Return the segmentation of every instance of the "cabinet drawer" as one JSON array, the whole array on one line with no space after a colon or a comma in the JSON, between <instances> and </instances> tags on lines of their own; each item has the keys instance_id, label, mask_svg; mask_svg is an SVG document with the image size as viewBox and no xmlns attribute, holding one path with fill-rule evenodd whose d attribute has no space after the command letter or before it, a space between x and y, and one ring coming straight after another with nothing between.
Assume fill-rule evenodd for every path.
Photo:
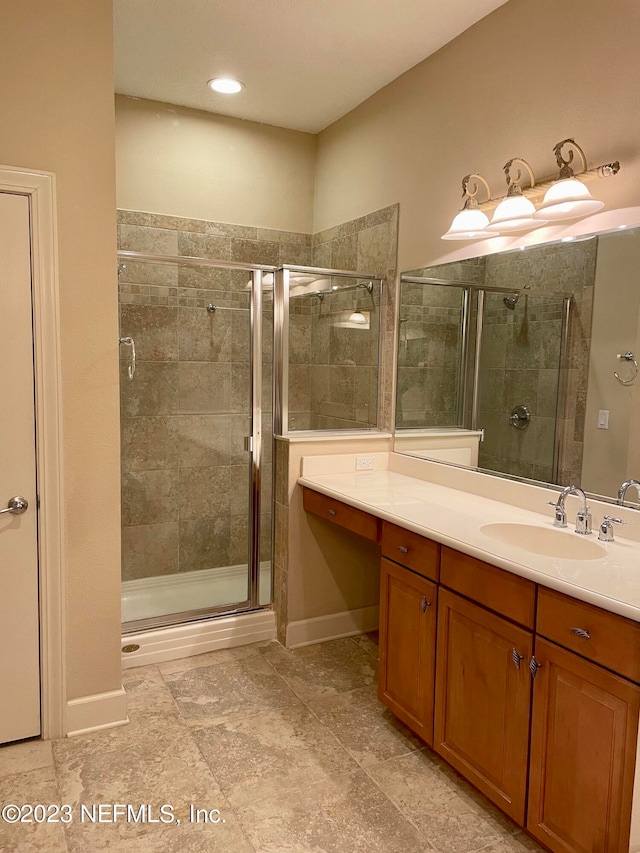
<instances>
[{"instance_id":1,"label":"cabinet drawer","mask_svg":"<svg viewBox=\"0 0 640 853\"><path fill-rule=\"evenodd\" d=\"M640 682L640 624L636 622L546 588L540 587L538 592L537 633L597 663L636 682Z\"/></svg>"},{"instance_id":2,"label":"cabinet drawer","mask_svg":"<svg viewBox=\"0 0 640 853\"><path fill-rule=\"evenodd\" d=\"M310 512L336 524L374 542L379 542L379 518L308 488L303 487L303 504L305 511Z\"/></svg>"},{"instance_id":3,"label":"cabinet drawer","mask_svg":"<svg viewBox=\"0 0 640 853\"><path fill-rule=\"evenodd\" d=\"M533 629L535 606L535 584L526 579L444 546L441 555L440 582L451 589L523 626Z\"/></svg>"},{"instance_id":4,"label":"cabinet drawer","mask_svg":"<svg viewBox=\"0 0 640 853\"><path fill-rule=\"evenodd\" d=\"M382 521L381 539L382 555L387 558L410 568L425 577L437 582L439 578L440 545L416 533L403 528L386 521Z\"/></svg>"}]
</instances>

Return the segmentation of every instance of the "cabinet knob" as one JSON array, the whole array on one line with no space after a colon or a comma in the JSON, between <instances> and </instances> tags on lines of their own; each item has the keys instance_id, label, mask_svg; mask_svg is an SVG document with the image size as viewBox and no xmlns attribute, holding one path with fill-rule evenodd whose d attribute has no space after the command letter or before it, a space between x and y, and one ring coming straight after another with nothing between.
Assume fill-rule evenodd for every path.
<instances>
[{"instance_id":1,"label":"cabinet knob","mask_svg":"<svg viewBox=\"0 0 640 853\"><path fill-rule=\"evenodd\" d=\"M569 630L576 636L588 640L592 638L588 630L576 627L573 627Z\"/></svg>"},{"instance_id":2,"label":"cabinet knob","mask_svg":"<svg viewBox=\"0 0 640 853\"><path fill-rule=\"evenodd\" d=\"M536 660L535 655L530 659L529 668L532 678L536 679L535 678L539 669L543 666Z\"/></svg>"},{"instance_id":3,"label":"cabinet knob","mask_svg":"<svg viewBox=\"0 0 640 853\"><path fill-rule=\"evenodd\" d=\"M409 550L408 547L402 546L397 546L397 550L402 553L405 554L407 554Z\"/></svg>"},{"instance_id":4,"label":"cabinet knob","mask_svg":"<svg viewBox=\"0 0 640 853\"><path fill-rule=\"evenodd\" d=\"M421 608L423 613L425 613L428 607L430 606L431 602L427 601L426 596L423 596L421 604Z\"/></svg>"},{"instance_id":5,"label":"cabinet knob","mask_svg":"<svg viewBox=\"0 0 640 853\"><path fill-rule=\"evenodd\" d=\"M330 516L336 516L337 512L336 510L332 509L328 509L327 512Z\"/></svg>"},{"instance_id":6,"label":"cabinet knob","mask_svg":"<svg viewBox=\"0 0 640 853\"><path fill-rule=\"evenodd\" d=\"M517 670L520 670L520 663L522 659L523 661L524 656L519 654L515 646L512 650L512 660Z\"/></svg>"}]
</instances>

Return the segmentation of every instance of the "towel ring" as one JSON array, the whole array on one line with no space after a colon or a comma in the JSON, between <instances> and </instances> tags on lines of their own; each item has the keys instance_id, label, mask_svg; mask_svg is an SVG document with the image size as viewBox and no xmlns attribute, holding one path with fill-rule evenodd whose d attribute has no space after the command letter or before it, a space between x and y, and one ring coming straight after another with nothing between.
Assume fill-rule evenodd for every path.
<instances>
[{"instance_id":1,"label":"towel ring","mask_svg":"<svg viewBox=\"0 0 640 853\"><path fill-rule=\"evenodd\" d=\"M634 356L633 352L629 351L623 354L618 353L616 357L617 359L622 361L633 362L634 368L633 375L627 379L622 379L617 371L613 373L617 381L626 386L631 385L635 380L638 375L639 370L638 367L638 363Z\"/></svg>"}]
</instances>

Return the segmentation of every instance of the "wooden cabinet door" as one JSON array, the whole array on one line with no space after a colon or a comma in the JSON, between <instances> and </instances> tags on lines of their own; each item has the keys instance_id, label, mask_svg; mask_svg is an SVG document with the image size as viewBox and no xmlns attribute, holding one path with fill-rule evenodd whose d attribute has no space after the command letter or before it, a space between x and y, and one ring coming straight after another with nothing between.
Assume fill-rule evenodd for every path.
<instances>
[{"instance_id":1,"label":"wooden cabinet door","mask_svg":"<svg viewBox=\"0 0 640 853\"><path fill-rule=\"evenodd\" d=\"M528 666L533 646L533 634L445 589L440 588L439 597L434 749L484 794L517 822L524 824L530 717L531 677Z\"/></svg>"},{"instance_id":2,"label":"wooden cabinet door","mask_svg":"<svg viewBox=\"0 0 640 853\"><path fill-rule=\"evenodd\" d=\"M640 687L544 640L536 639L535 658L541 666L534 681L529 804L527 830L553 851L577 853L620 853L628 851L640 702Z\"/></svg>"},{"instance_id":3,"label":"wooden cabinet door","mask_svg":"<svg viewBox=\"0 0 640 853\"><path fill-rule=\"evenodd\" d=\"M380 662L378 688L379 698L387 707L429 745L433 744L433 717L435 662L437 586L411 571L382 558L381 563L380 627Z\"/></svg>"}]
</instances>

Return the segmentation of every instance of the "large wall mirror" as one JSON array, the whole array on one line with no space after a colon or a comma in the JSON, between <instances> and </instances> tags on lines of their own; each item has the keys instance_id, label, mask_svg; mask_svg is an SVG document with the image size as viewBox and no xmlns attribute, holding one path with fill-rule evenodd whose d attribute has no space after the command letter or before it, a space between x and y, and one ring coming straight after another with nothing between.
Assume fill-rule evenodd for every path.
<instances>
[{"instance_id":1,"label":"large wall mirror","mask_svg":"<svg viewBox=\"0 0 640 853\"><path fill-rule=\"evenodd\" d=\"M635 227L506 251L405 272L401 275L396 388L396 451L517 478L564 486L572 482L594 495L615 499L623 481L640 478L640 378L636 364L640 359L640 228ZM625 503L640 509L640 494L630 488Z\"/></svg>"}]
</instances>

